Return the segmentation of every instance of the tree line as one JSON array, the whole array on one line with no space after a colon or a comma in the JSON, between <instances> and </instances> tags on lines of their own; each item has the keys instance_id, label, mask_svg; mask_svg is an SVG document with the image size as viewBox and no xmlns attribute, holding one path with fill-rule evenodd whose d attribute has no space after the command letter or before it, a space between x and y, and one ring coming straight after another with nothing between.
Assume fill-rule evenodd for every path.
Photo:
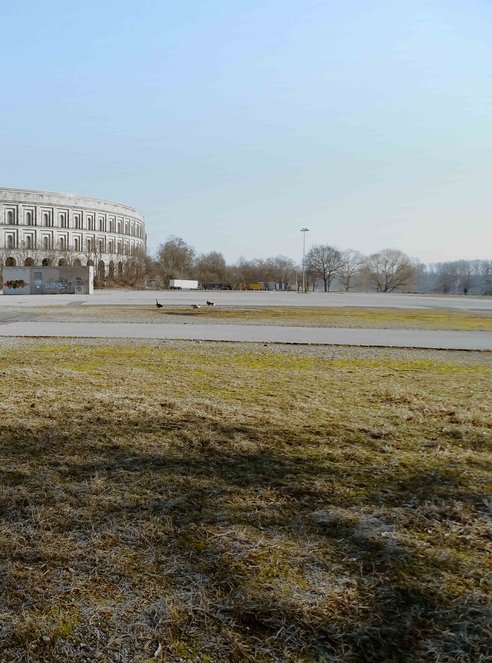
<instances>
[{"instance_id":1,"label":"tree line","mask_svg":"<svg viewBox=\"0 0 492 663\"><path fill-rule=\"evenodd\" d=\"M367 256L355 250L340 250L335 247L321 244L312 246L305 255L304 264L299 264L289 257L277 256L264 259L241 259L234 265L227 264L222 254L216 251L200 254L180 237L171 236L159 248L152 264L152 276L159 287L168 287L170 279L177 278L196 279L203 287L226 286L235 289L247 287L252 284L262 284L266 287L277 287L301 290L303 282L307 290L321 290L327 292L331 290L394 292L417 292L463 294L492 294L492 260L485 260L445 262L426 265L398 250L384 249Z\"/></svg>"}]
</instances>

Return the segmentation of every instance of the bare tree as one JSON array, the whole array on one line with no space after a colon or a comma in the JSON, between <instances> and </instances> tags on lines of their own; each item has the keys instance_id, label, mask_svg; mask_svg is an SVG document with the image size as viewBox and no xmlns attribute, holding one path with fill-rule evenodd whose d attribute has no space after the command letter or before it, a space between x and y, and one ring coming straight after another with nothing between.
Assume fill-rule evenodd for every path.
<instances>
[{"instance_id":1,"label":"bare tree","mask_svg":"<svg viewBox=\"0 0 492 663\"><path fill-rule=\"evenodd\" d=\"M297 270L295 262L290 258L283 256L270 257L260 263L264 271L264 280L286 285L296 280Z\"/></svg>"},{"instance_id":2,"label":"bare tree","mask_svg":"<svg viewBox=\"0 0 492 663\"><path fill-rule=\"evenodd\" d=\"M229 277L235 287L243 288L249 283L262 281L263 277L263 269L260 261L256 259L250 260L246 260L242 256L234 267L229 268Z\"/></svg>"},{"instance_id":3,"label":"bare tree","mask_svg":"<svg viewBox=\"0 0 492 663\"><path fill-rule=\"evenodd\" d=\"M57 250L58 264L63 265L72 265L75 258L74 253L68 246L63 247L65 248L60 248Z\"/></svg>"},{"instance_id":4,"label":"bare tree","mask_svg":"<svg viewBox=\"0 0 492 663\"><path fill-rule=\"evenodd\" d=\"M145 284L145 279L150 266L144 250L137 249L133 256L125 261L123 271L126 282L129 286L136 287L143 287Z\"/></svg>"},{"instance_id":5,"label":"bare tree","mask_svg":"<svg viewBox=\"0 0 492 663\"><path fill-rule=\"evenodd\" d=\"M241 258L236 265L226 267L227 280L235 287L245 287L248 283L261 282L265 283L268 282L281 283L284 287L288 284L296 280L297 267L293 260L284 256L277 256L264 259L256 259L248 260Z\"/></svg>"},{"instance_id":6,"label":"bare tree","mask_svg":"<svg viewBox=\"0 0 492 663\"><path fill-rule=\"evenodd\" d=\"M465 294L470 290L474 283L474 267L472 261L461 260L456 262L456 268L458 280L458 286L459 290Z\"/></svg>"},{"instance_id":7,"label":"bare tree","mask_svg":"<svg viewBox=\"0 0 492 663\"><path fill-rule=\"evenodd\" d=\"M5 263L7 259L9 254L6 252L9 251L5 248L1 248L0 251L0 276L2 276L2 283L3 281L3 268L5 267Z\"/></svg>"},{"instance_id":8,"label":"bare tree","mask_svg":"<svg viewBox=\"0 0 492 663\"><path fill-rule=\"evenodd\" d=\"M201 284L225 283L226 263L222 253L214 251L207 254L202 254L196 259L194 271L196 277Z\"/></svg>"},{"instance_id":9,"label":"bare tree","mask_svg":"<svg viewBox=\"0 0 492 663\"><path fill-rule=\"evenodd\" d=\"M38 244L33 246L28 244L24 241L22 241L17 248L14 255L18 266L37 265L41 264L42 256L42 251Z\"/></svg>"},{"instance_id":10,"label":"bare tree","mask_svg":"<svg viewBox=\"0 0 492 663\"><path fill-rule=\"evenodd\" d=\"M457 276L456 265L452 262L442 262L434 265L435 279L435 286L438 291L446 294L452 291L457 281Z\"/></svg>"},{"instance_id":11,"label":"bare tree","mask_svg":"<svg viewBox=\"0 0 492 663\"><path fill-rule=\"evenodd\" d=\"M307 271L314 276L322 279L324 286L324 291L328 292L333 279L338 273L342 265L343 260L342 253L337 249L333 247L324 245L314 245L305 257Z\"/></svg>"},{"instance_id":12,"label":"bare tree","mask_svg":"<svg viewBox=\"0 0 492 663\"><path fill-rule=\"evenodd\" d=\"M365 263L366 257L358 251L348 249L342 252L342 262L337 274L346 292L348 292L353 282L354 277L358 274Z\"/></svg>"},{"instance_id":13,"label":"bare tree","mask_svg":"<svg viewBox=\"0 0 492 663\"><path fill-rule=\"evenodd\" d=\"M168 285L171 278L185 278L191 276L193 272L195 256L195 250L180 237L172 236L164 243L160 245L157 256L160 269L164 282Z\"/></svg>"},{"instance_id":14,"label":"bare tree","mask_svg":"<svg viewBox=\"0 0 492 663\"><path fill-rule=\"evenodd\" d=\"M487 295L492 295L492 260L484 260L480 261L479 272L481 287L482 294Z\"/></svg>"},{"instance_id":15,"label":"bare tree","mask_svg":"<svg viewBox=\"0 0 492 663\"><path fill-rule=\"evenodd\" d=\"M367 259L365 268L368 274L369 280L373 282L378 292L391 292L398 290L406 289L414 283L417 275L417 264L401 251L390 249L385 249L377 253L373 254Z\"/></svg>"},{"instance_id":16,"label":"bare tree","mask_svg":"<svg viewBox=\"0 0 492 663\"><path fill-rule=\"evenodd\" d=\"M94 275L93 280L95 288L103 288L105 284L105 268L103 273L101 262L101 257L102 253L99 248L98 243L93 238L82 253L84 257L85 264L94 268L93 273Z\"/></svg>"}]
</instances>

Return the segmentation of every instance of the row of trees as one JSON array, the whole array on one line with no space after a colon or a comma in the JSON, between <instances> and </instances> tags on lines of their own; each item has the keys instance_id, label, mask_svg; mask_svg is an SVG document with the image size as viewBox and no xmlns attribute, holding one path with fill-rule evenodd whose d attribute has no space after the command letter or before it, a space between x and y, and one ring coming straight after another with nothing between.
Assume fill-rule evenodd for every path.
<instances>
[{"instance_id":1,"label":"row of trees","mask_svg":"<svg viewBox=\"0 0 492 663\"><path fill-rule=\"evenodd\" d=\"M316 245L311 248L305 259L305 270L314 289L320 280L326 293L334 283L348 291L355 286L364 288L371 287L376 288L380 292L389 292L414 288L419 271L419 264L400 251L389 249L382 250L367 257L359 252L352 250L341 251L333 247L324 245Z\"/></svg>"},{"instance_id":2,"label":"row of trees","mask_svg":"<svg viewBox=\"0 0 492 663\"><path fill-rule=\"evenodd\" d=\"M492 260L475 260L471 261L459 260L459 261L435 263L430 265L421 273L418 284L420 289L427 292L456 293L462 293L467 292L488 295L492 295Z\"/></svg>"},{"instance_id":3,"label":"row of trees","mask_svg":"<svg viewBox=\"0 0 492 663\"><path fill-rule=\"evenodd\" d=\"M348 291L353 288L374 288L382 292L414 288L419 274L419 265L402 252L388 249L367 257L356 251L351 250L341 251L331 246L321 245L313 246L305 256L304 266L298 265L289 257L280 256L264 259L245 260L241 258L236 265L228 265L220 252L197 255L194 249L180 237L171 237L159 247L154 268L156 276L166 287L172 278L193 278L204 284L228 283L233 289L255 282L277 283L299 288L303 281L303 270L306 287L312 290L320 287L327 292L334 286Z\"/></svg>"},{"instance_id":4,"label":"row of trees","mask_svg":"<svg viewBox=\"0 0 492 663\"><path fill-rule=\"evenodd\" d=\"M367 256L350 249L342 251L329 245L315 245L307 252L304 262L304 281L308 289L336 290L375 290L380 292L415 291L426 293L468 293L492 295L492 260L459 261L435 263L427 266L397 250L385 249ZM280 256L264 259L240 260L234 265L228 265L221 253L215 251L207 254L199 254L180 237L170 237L165 243L160 245L153 267L153 276L166 288L170 278L195 278L202 284L225 283L236 289L252 282L278 283L300 288L303 281L303 265L296 264L291 258Z\"/></svg>"},{"instance_id":5,"label":"row of trees","mask_svg":"<svg viewBox=\"0 0 492 663\"><path fill-rule=\"evenodd\" d=\"M292 259L282 256L272 258L247 260L241 258L236 265L227 265L222 254L215 251L205 254L197 254L194 249L181 238L172 236L160 246L154 264L154 276L162 286L167 287L171 278L189 278L198 280L202 284L227 284L234 288L238 288L252 282L272 282L290 284L295 283L298 276L299 268Z\"/></svg>"}]
</instances>

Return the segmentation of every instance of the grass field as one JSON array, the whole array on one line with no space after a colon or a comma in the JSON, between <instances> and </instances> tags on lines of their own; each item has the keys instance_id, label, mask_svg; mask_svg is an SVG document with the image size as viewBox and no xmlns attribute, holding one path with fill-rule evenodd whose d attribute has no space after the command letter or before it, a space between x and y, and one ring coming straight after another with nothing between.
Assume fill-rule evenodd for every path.
<instances>
[{"instance_id":1,"label":"grass field","mask_svg":"<svg viewBox=\"0 0 492 663\"><path fill-rule=\"evenodd\" d=\"M189 306L166 306L158 310L153 306L104 306L84 305L78 306L38 307L22 311L22 319L50 321L88 321L169 323L174 321L222 322L244 324L271 324L289 326L383 328L399 328L474 331L492 331L492 314L446 309L413 309L338 307L257 307L241 308L203 307L195 311Z\"/></svg>"},{"instance_id":2,"label":"grass field","mask_svg":"<svg viewBox=\"0 0 492 663\"><path fill-rule=\"evenodd\" d=\"M487 492L492 431L492 354L386 350L355 350L172 343L137 347L69 344L4 347L0 361L0 433L2 594L0 600L0 660L4 663L44 662L137 663L148 661L436 662L487 662L492 652L486 634L490 624L487 540L491 502Z\"/></svg>"}]
</instances>

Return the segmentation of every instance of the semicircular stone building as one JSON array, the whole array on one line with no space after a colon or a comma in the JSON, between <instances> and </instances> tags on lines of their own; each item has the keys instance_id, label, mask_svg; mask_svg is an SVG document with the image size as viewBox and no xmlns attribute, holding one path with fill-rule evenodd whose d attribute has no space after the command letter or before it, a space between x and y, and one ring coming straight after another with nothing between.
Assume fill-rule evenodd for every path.
<instances>
[{"instance_id":1,"label":"semicircular stone building","mask_svg":"<svg viewBox=\"0 0 492 663\"><path fill-rule=\"evenodd\" d=\"M11 266L36 265L93 265L98 276L103 278L123 275L125 265L145 255L146 239L144 217L138 210L127 205L85 196L44 191L9 188L0 188L0 253L4 265Z\"/></svg>"}]
</instances>

